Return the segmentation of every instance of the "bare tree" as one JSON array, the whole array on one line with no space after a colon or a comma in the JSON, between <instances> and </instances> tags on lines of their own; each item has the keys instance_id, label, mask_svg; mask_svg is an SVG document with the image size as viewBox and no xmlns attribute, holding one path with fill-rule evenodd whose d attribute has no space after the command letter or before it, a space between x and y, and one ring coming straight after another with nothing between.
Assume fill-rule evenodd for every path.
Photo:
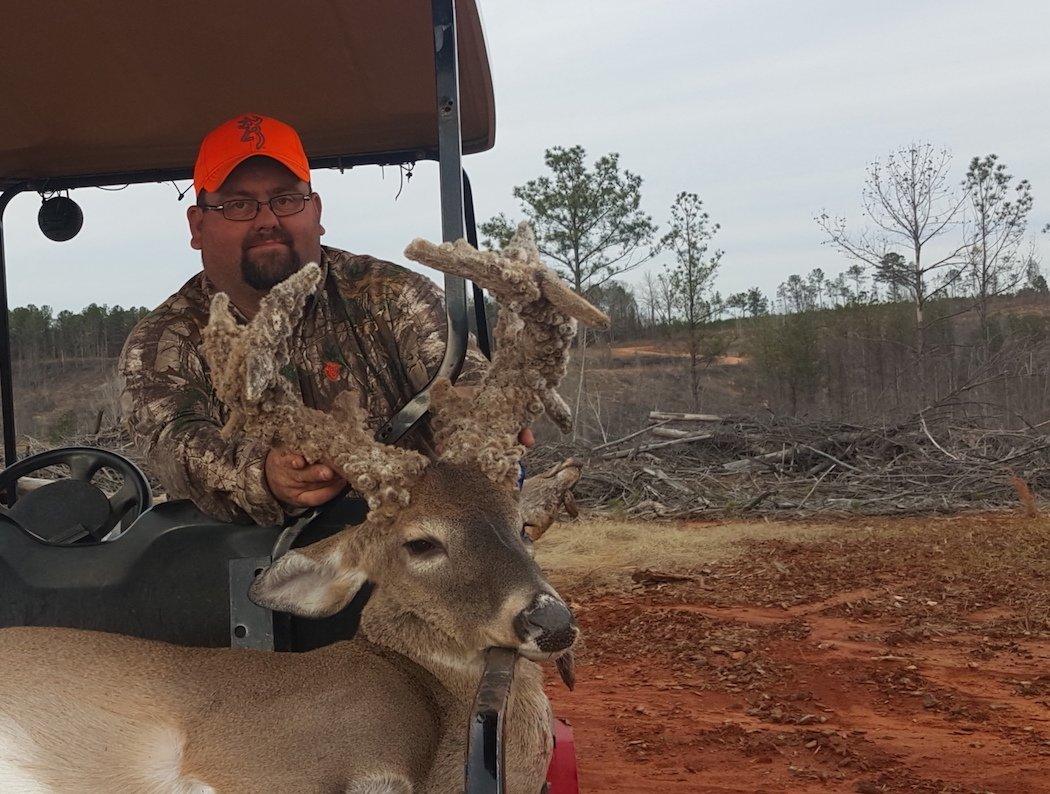
<instances>
[{"instance_id":1,"label":"bare tree","mask_svg":"<svg viewBox=\"0 0 1050 794\"><path fill-rule=\"evenodd\" d=\"M660 292L660 304L662 316L662 321L665 327L669 328L676 314L676 300L674 287L669 273L663 272L658 275L657 280Z\"/></svg>"},{"instance_id":2,"label":"bare tree","mask_svg":"<svg viewBox=\"0 0 1050 794\"><path fill-rule=\"evenodd\" d=\"M613 280L590 290L588 299L609 317L611 323L607 333L610 342L620 339L630 338L638 332L641 325L637 298L630 286L618 280Z\"/></svg>"},{"instance_id":3,"label":"bare tree","mask_svg":"<svg viewBox=\"0 0 1050 794\"><path fill-rule=\"evenodd\" d=\"M657 275L651 271L646 271L639 289L641 305L647 318L649 329L655 329L657 325L657 318L661 305L661 294Z\"/></svg>"},{"instance_id":4,"label":"bare tree","mask_svg":"<svg viewBox=\"0 0 1050 794\"><path fill-rule=\"evenodd\" d=\"M690 362L690 386L694 408L699 407L699 368L702 362L710 362L717 353L702 343L702 327L722 311L720 298L712 293L712 282L720 263L722 250L709 251L709 242L719 228L718 224L711 223L708 213L704 210L702 201L696 193L680 192L671 208L670 228L661 241L662 245L674 253L676 264L670 272L670 280L687 331Z\"/></svg>"},{"instance_id":5,"label":"bare tree","mask_svg":"<svg viewBox=\"0 0 1050 794\"><path fill-rule=\"evenodd\" d=\"M973 285L976 310L979 318L982 342L986 348L991 341L992 331L989 321L990 302L994 296L1014 290L1026 274L1020 248L1033 202L1029 181L1022 179L1011 188L1012 177L994 153L983 158L973 157L963 183L973 214L973 228L969 240L967 273Z\"/></svg>"},{"instance_id":6,"label":"bare tree","mask_svg":"<svg viewBox=\"0 0 1050 794\"><path fill-rule=\"evenodd\" d=\"M890 153L884 163L877 159L869 166L862 192L863 207L874 226L856 235L848 232L845 220L823 212L815 219L827 237L826 241L847 256L874 269L877 279L908 293L915 307L915 349L921 397L925 390L922 386L927 348L927 303L950 286L950 282L936 277L937 272L960 262L968 244L952 245L926 258L930 245L957 225L966 197L956 194L950 181L951 154L926 143L913 145Z\"/></svg>"}]
</instances>

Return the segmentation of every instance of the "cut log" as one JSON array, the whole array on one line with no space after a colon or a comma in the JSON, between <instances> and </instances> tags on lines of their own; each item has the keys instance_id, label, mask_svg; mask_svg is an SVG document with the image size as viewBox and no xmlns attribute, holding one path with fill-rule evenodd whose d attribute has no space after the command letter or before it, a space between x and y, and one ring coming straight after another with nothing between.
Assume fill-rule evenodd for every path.
<instances>
[{"instance_id":1,"label":"cut log","mask_svg":"<svg viewBox=\"0 0 1050 794\"><path fill-rule=\"evenodd\" d=\"M684 443L688 443L710 439L714 437L714 433L704 433L700 434L689 434L684 437L641 445L625 450L607 453L601 456L602 459L617 459L631 456L638 453Z\"/></svg>"},{"instance_id":2,"label":"cut log","mask_svg":"<svg viewBox=\"0 0 1050 794\"><path fill-rule=\"evenodd\" d=\"M729 472L738 472L747 471L753 468L760 467L767 463L781 462L789 456L796 448L793 447L776 452L769 453L730 462L723 465L722 470Z\"/></svg>"},{"instance_id":3,"label":"cut log","mask_svg":"<svg viewBox=\"0 0 1050 794\"><path fill-rule=\"evenodd\" d=\"M665 483L677 491L688 494L690 490L679 482L671 478L664 472L660 469L656 469L651 467L643 467L642 471L647 474Z\"/></svg>"},{"instance_id":4,"label":"cut log","mask_svg":"<svg viewBox=\"0 0 1050 794\"><path fill-rule=\"evenodd\" d=\"M699 434L694 430L683 430L654 426L651 432L652 436L663 438L682 439L695 437L700 435L706 438L711 437L711 433Z\"/></svg>"},{"instance_id":5,"label":"cut log","mask_svg":"<svg viewBox=\"0 0 1050 794\"><path fill-rule=\"evenodd\" d=\"M719 422L723 421L723 416L708 414L677 413L653 411L648 414L651 421L683 421L706 422Z\"/></svg>"}]
</instances>

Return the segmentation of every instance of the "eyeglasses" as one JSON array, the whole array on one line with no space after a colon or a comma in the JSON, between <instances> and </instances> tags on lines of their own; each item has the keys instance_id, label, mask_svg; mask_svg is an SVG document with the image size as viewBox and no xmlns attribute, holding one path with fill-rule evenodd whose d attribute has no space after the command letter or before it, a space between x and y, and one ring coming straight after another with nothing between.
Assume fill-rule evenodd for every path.
<instances>
[{"instance_id":1,"label":"eyeglasses","mask_svg":"<svg viewBox=\"0 0 1050 794\"><path fill-rule=\"evenodd\" d=\"M306 202L312 200L314 194L298 194L294 193L275 196L265 202L258 201L254 199L231 199L219 205L198 205L203 209L207 210L220 211L225 219L233 221L248 221L255 218L263 204L267 204L276 217L285 217L299 213L305 208Z\"/></svg>"}]
</instances>

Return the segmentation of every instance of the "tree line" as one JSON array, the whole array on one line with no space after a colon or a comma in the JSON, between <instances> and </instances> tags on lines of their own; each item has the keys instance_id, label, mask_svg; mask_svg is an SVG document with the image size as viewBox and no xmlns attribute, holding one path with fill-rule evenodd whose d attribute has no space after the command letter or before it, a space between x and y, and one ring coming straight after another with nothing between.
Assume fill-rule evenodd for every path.
<instances>
[{"instance_id":1,"label":"tree line","mask_svg":"<svg viewBox=\"0 0 1050 794\"><path fill-rule=\"evenodd\" d=\"M63 310L55 314L52 307L31 305L10 309L9 322L12 357L15 362L35 363L43 361L95 358L113 358L119 354L128 335L136 323L149 312L145 307L123 308L92 303L79 312Z\"/></svg>"},{"instance_id":2,"label":"tree line","mask_svg":"<svg viewBox=\"0 0 1050 794\"><path fill-rule=\"evenodd\" d=\"M1014 177L996 154L971 157L964 174L953 172L951 152L918 142L871 161L859 190L867 225L856 226L827 209L814 216L827 246L843 257L843 271L829 277L822 268L788 276L770 297L757 287L725 296L716 288L725 253L715 243L719 229L697 192L681 191L672 203L662 230L642 208L642 178L620 166L618 154L605 155L588 166L584 147L553 147L545 153L546 173L513 189L523 217L533 225L541 251L575 288L612 316L615 334L623 338L659 336L676 340L687 352L690 402L700 408L703 371L732 349L749 356L756 394L793 412L817 407L845 415L855 411L920 410L932 402L975 389L981 380L998 381L998 390L980 387L980 395L1010 402L1022 378L1035 390L1023 405L1041 410L1050 384L1043 348L1046 320L1043 310L1011 312L1010 300L1046 301L1048 289L1028 233L1034 199L1030 182ZM507 240L516 223L501 213L480 226L487 246L498 247ZM641 279L632 284L623 277L647 264Z\"/></svg>"}]
</instances>

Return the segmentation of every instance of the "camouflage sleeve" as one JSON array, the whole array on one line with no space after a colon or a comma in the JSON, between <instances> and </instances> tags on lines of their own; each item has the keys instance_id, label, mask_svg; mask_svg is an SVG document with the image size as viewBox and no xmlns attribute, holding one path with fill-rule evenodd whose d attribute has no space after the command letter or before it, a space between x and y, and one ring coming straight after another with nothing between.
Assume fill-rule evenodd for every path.
<instances>
[{"instance_id":1,"label":"camouflage sleeve","mask_svg":"<svg viewBox=\"0 0 1050 794\"><path fill-rule=\"evenodd\" d=\"M248 519L266 525L282 523L286 514L266 485L263 464L269 447L238 434L227 440L219 435L225 410L211 388L206 369L193 339L196 332L190 321L162 313L148 316L132 331L121 355L119 370L122 381L121 407L124 419L148 465L171 498L189 498L203 511L221 520L242 522Z\"/></svg>"},{"instance_id":2,"label":"camouflage sleeve","mask_svg":"<svg viewBox=\"0 0 1050 794\"><path fill-rule=\"evenodd\" d=\"M432 374L437 372L444 355L447 324L443 292L432 280L414 272L406 270L396 289L395 300L399 307L398 320L394 330L400 350L410 350L416 344L428 372ZM475 385L488 367L488 360L481 352L473 335L471 335L464 363L457 381L457 385Z\"/></svg>"}]
</instances>

